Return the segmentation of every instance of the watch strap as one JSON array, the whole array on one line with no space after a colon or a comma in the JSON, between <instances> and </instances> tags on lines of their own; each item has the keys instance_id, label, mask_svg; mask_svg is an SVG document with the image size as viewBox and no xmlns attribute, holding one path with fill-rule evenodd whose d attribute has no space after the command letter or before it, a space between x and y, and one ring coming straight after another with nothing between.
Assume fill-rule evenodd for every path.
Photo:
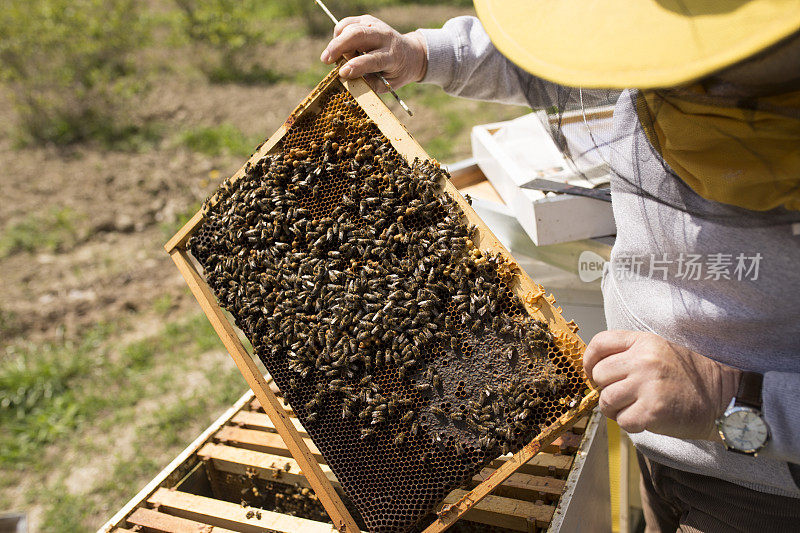
<instances>
[{"instance_id":1,"label":"watch strap","mask_svg":"<svg viewBox=\"0 0 800 533\"><path fill-rule=\"evenodd\" d=\"M800 489L800 464L791 463L787 463L788 468L796 486Z\"/></svg>"},{"instance_id":2,"label":"watch strap","mask_svg":"<svg viewBox=\"0 0 800 533\"><path fill-rule=\"evenodd\" d=\"M763 374L754 372L743 371L741 376L735 403L735 405L741 405L755 408L760 410L762 406L762 394Z\"/></svg>"}]
</instances>

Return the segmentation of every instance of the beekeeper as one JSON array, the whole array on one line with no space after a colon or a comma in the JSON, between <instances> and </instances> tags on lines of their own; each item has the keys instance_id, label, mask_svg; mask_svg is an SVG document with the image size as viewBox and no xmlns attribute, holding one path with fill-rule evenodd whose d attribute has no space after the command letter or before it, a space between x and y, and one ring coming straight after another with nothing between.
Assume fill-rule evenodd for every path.
<instances>
[{"instance_id":1,"label":"beekeeper","mask_svg":"<svg viewBox=\"0 0 800 533\"><path fill-rule=\"evenodd\" d=\"M618 234L602 281L608 330L593 337L583 358L587 375L601 388L600 409L628 432L637 447L642 474L642 494L648 531L800 531L800 3L796 0L606 0L602 2L520 0L474 0L478 17L456 17L439 29L422 29L403 35L370 15L342 19L320 59L326 64L361 51L339 70L344 79L381 71L396 88L411 82L434 83L452 95L545 108L554 113L604 101L614 103L613 132L598 136L594 148L611 169L613 208Z\"/></svg>"}]
</instances>

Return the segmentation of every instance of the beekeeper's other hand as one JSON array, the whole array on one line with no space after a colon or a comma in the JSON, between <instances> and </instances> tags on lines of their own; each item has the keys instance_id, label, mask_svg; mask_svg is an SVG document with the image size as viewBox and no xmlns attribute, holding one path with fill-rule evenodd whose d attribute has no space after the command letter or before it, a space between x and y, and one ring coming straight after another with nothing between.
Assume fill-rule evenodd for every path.
<instances>
[{"instance_id":1,"label":"beekeeper's other hand","mask_svg":"<svg viewBox=\"0 0 800 533\"><path fill-rule=\"evenodd\" d=\"M425 40L419 32L401 34L384 22L370 15L343 18L334 28L334 36L322 53L320 59L327 64L331 64L343 56L349 59L340 70L340 76L345 79L351 79L380 71L395 89L409 83L420 81L425 75L427 64ZM385 88L381 82L370 75L366 79L377 92L386 92Z\"/></svg>"},{"instance_id":2,"label":"beekeeper's other hand","mask_svg":"<svg viewBox=\"0 0 800 533\"><path fill-rule=\"evenodd\" d=\"M618 423L626 432L637 433L645 430L679 438L718 440L714 421L725 409L736 392L741 371L720 363L652 333L629 331L605 331L596 335L587 346L584 357L584 368L587 375L601 390L599 405L601 412Z\"/></svg>"}]
</instances>

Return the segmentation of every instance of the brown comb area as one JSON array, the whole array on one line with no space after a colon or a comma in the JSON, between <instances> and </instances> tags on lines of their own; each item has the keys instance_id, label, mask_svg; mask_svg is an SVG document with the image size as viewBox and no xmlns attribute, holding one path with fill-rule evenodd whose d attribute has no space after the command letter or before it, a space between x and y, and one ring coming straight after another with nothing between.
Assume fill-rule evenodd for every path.
<instances>
[{"instance_id":1,"label":"brown comb area","mask_svg":"<svg viewBox=\"0 0 800 533\"><path fill-rule=\"evenodd\" d=\"M223 307L230 311L330 466L369 532L412 531L430 522L431 513L450 491L463 485L500 454L518 450L578 402L584 386L575 343L531 317L511 289L515 275L505 259L474 247L474 231L453 199L440 191L446 173L433 162L407 164L338 81L321 98L317 112L304 114L286 133L278 151L247 167L244 177L223 184L210 204L203 224L188 244Z\"/></svg>"}]
</instances>

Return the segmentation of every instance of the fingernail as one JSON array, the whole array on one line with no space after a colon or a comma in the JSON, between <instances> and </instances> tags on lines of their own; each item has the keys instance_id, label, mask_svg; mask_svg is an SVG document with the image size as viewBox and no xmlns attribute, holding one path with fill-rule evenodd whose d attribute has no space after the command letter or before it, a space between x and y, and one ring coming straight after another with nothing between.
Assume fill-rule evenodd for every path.
<instances>
[{"instance_id":1,"label":"fingernail","mask_svg":"<svg viewBox=\"0 0 800 533\"><path fill-rule=\"evenodd\" d=\"M327 63L329 63L330 59L330 55L328 51L326 49L322 54L320 58L322 62Z\"/></svg>"},{"instance_id":2,"label":"fingernail","mask_svg":"<svg viewBox=\"0 0 800 533\"><path fill-rule=\"evenodd\" d=\"M351 67L347 66L346 66L340 69L340 75L344 77L347 77L351 75L352 71Z\"/></svg>"}]
</instances>

